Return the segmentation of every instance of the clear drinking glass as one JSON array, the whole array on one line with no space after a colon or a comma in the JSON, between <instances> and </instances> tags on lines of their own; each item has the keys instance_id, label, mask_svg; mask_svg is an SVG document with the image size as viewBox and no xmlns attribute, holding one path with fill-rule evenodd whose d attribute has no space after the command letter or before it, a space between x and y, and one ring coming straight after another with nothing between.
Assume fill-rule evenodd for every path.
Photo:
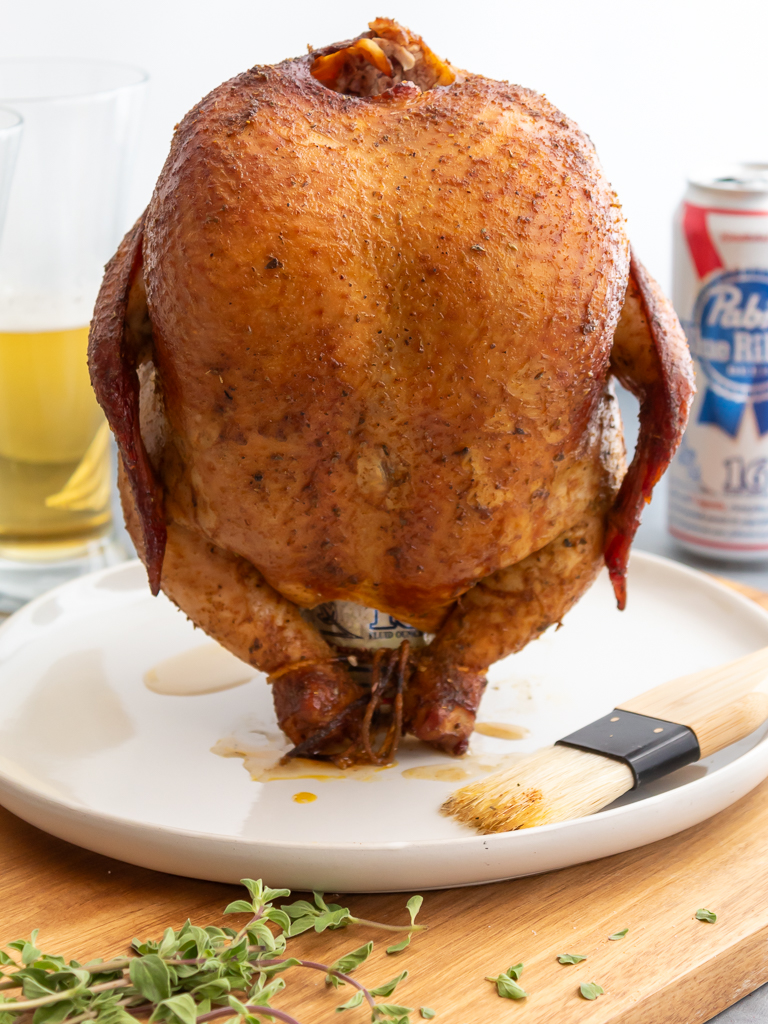
<instances>
[{"instance_id":1,"label":"clear drinking glass","mask_svg":"<svg viewBox=\"0 0 768 1024\"><path fill-rule=\"evenodd\" d=\"M14 172L23 125L23 120L17 112L6 108L0 108L0 237L1 237L12 177Z\"/></svg>"},{"instance_id":2,"label":"clear drinking glass","mask_svg":"<svg viewBox=\"0 0 768 1024\"><path fill-rule=\"evenodd\" d=\"M79 60L0 60L0 102L18 111L25 122L0 241L0 611L8 611L58 582L109 563L121 557L111 538L110 433L90 388L86 359L88 327L104 267L127 227L126 198L147 76L140 70L106 62Z\"/></svg>"}]
</instances>

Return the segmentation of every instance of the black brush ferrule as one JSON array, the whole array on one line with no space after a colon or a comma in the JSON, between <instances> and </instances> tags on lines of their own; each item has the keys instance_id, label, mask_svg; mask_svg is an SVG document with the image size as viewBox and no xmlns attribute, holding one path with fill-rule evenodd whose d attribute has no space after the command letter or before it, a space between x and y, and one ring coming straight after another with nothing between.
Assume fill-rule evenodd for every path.
<instances>
[{"instance_id":1,"label":"black brush ferrule","mask_svg":"<svg viewBox=\"0 0 768 1024\"><path fill-rule=\"evenodd\" d=\"M651 782L699 759L701 754L697 736L689 727L640 714L617 709L609 714L558 741L556 745L564 745L621 761L629 766L635 778L634 788L642 784Z\"/></svg>"}]
</instances>

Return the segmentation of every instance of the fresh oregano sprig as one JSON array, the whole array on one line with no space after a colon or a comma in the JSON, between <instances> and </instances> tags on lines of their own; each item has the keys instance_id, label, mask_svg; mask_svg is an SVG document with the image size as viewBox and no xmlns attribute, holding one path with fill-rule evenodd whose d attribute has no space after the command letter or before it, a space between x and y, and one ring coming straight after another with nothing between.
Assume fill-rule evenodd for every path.
<instances>
[{"instance_id":1,"label":"fresh oregano sprig","mask_svg":"<svg viewBox=\"0 0 768 1024\"><path fill-rule=\"evenodd\" d=\"M229 1017L233 1024L259 1024L264 1019L300 1024L295 1017L271 1005L274 998L287 986L282 973L295 966L324 972L329 987L347 984L357 991L337 1012L368 1002L372 1021L384 1024L409 1024L413 1008L377 1001L391 996L397 986L409 976L407 971L371 989L350 976L369 957L374 945L370 941L328 965L284 954L289 940L313 927L316 932L357 924L392 931L416 932L424 928L414 922L423 897L413 897L409 902L410 925L390 925L353 917L348 908L326 903L322 893L313 893L313 903L303 900L277 907L274 902L290 896L290 890L265 887L261 881L242 881L251 898L233 901L224 912L250 915L241 929L195 926L188 920L178 932L168 927L160 940L132 941L133 956L83 963L44 953L37 947L38 934L9 943L6 951L0 949L0 1024L77 1024L89 1020L101 1024L136 1024L137 1019L170 1024L200 1024Z\"/></svg>"}]
</instances>

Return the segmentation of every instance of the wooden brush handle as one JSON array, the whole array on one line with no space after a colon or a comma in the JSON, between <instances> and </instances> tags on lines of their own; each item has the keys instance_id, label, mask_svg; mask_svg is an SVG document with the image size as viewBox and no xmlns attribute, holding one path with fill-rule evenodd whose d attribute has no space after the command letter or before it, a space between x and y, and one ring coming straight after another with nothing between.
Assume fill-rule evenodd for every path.
<instances>
[{"instance_id":1,"label":"wooden brush handle","mask_svg":"<svg viewBox=\"0 0 768 1024\"><path fill-rule=\"evenodd\" d=\"M701 750L701 756L705 757L744 737L768 719L768 646L733 662L672 680L621 704L620 709L661 719L687 726L696 734Z\"/></svg>"}]
</instances>

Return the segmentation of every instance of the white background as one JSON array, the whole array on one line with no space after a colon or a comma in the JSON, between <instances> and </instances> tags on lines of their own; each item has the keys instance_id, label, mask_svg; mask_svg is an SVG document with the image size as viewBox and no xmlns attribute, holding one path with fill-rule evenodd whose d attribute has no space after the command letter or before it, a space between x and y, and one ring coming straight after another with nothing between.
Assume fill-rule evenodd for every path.
<instances>
[{"instance_id":1,"label":"white background","mask_svg":"<svg viewBox=\"0 0 768 1024\"><path fill-rule=\"evenodd\" d=\"M120 0L5 0L0 6L0 57L64 55L108 58L139 65L153 76L136 168L131 212L136 215L146 203L166 153L173 126L197 100L219 82L257 63L272 63L304 52L307 43L319 46L359 34L374 15L394 16L424 36L431 47L461 68L536 88L573 118L592 136L608 175L622 200L636 250L665 288L670 286L670 218L684 187L686 171L710 160L768 160L768 0L545 0L539 3L439 0L375 0L370 4L349 0Z\"/></svg>"}]
</instances>

